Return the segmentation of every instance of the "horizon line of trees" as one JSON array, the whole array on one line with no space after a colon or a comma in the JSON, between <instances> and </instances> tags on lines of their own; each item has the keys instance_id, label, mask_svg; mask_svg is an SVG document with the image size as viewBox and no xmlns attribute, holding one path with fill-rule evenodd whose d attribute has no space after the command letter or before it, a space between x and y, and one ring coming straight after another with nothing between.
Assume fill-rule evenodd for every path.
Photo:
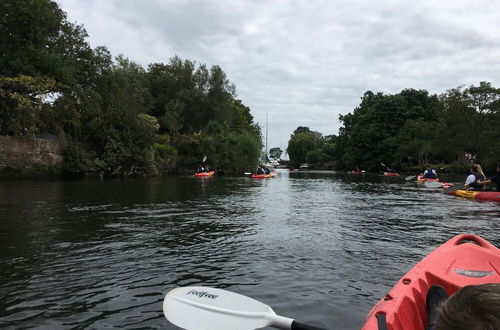
<instances>
[{"instance_id":1,"label":"horizon line of trees","mask_svg":"<svg viewBox=\"0 0 500 330\"><path fill-rule=\"evenodd\" d=\"M429 94L427 90L404 89L400 93L389 95L367 91L361 98L361 103L350 113L338 116L342 124L337 135L325 136L306 127L298 127L291 136L287 149L292 167L296 167L304 163L320 168L333 168L341 170L350 170L356 167L371 170L382 170L380 163L385 163L402 170L433 164L450 165L458 170L462 169L468 161L465 154L474 155L475 161L489 168L494 168L500 159L500 89L493 87L490 82L480 82L479 86L459 87L451 89L441 95Z\"/></svg>"},{"instance_id":2,"label":"horizon line of trees","mask_svg":"<svg viewBox=\"0 0 500 330\"><path fill-rule=\"evenodd\" d=\"M30 138L38 136L54 136L67 142L64 165L65 173L76 175L92 173L107 176L146 175L185 169L195 170L205 157L212 168L221 168L228 172L242 172L257 166L262 146L261 129L254 121L249 108L237 98L235 85L228 79L226 73L217 65L210 67L174 56L166 63L151 63L146 69L121 55L113 58L106 47L91 48L87 40L88 35L83 26L68 22L66 13L53 0L6 0L0 6L0 46L2 53L0 60L0 134Z\"/></svg>"},{"instance_id":3,"label":"horizon line of trees","mask_svg":"<svg viewBox=\"0 0 500 330\"><path fill-rule=\"evenodd\" d=\"M38 136L55 136L67 143L64 165L65 172L72 175L93 174L104 176L146 175L197 168L205 157L212 167L235 173L256 169L262 152L262 138L260 126L255 123L248 107L237 98L235 86L219 65L210 67L174 56L166 63L150 63L146 69L121 55L113 58L106 46L92 48L87 41L88 35L83 26L68 22L66 14L53 0L6 0L0 6L0 45L2 52L0 59L0 134L30 138ZM288 143L287 151L292 166L297 167L303 163L322 168L351 169L357 166L364 169L380 169L381 162L403 169L428 163L463 164L465 153L475 155L476 161L489 168L499 162L500 148L500 90L488 82L480 82L479 86L457 87L440 95L430 94L425 90L406 89L392 95L367 91L361 98L360 104L350 113L338 117L342 124L338 135L324 135L301 125L294 131ZM271 148L270 158L279 158L282 152L280 148Z\"/></svg>"}]
</instances>

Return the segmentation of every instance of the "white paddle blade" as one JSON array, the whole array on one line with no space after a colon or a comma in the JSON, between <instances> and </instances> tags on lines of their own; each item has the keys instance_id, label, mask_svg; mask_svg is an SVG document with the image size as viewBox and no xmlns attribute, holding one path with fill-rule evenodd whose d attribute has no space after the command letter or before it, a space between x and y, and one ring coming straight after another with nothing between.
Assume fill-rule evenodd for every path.
<instances>
[{"instance_id":1,"label":"white paddle blade","mask_svg":"<svg viewBox=\"0 0 500 330\"><path fill-rule=\"evenodd\" d=\"M207 157L208 156L204 156L202 162L203 163L206 161Z\"/></svg>"},{"instance_id":2,"label":"white paddle blade","mask_svg":"<svg viewBox=\"0 0 500 330\"><path fill-rule=\"evenodd\" d=\"M232 292L220 289L198 286L200 287L183 287L174 289L169 292L164 299L163 309L165 317L172 323L182 328L192 330L230 330L237 329L248 330L266 327L275 324L275 319L282 317L277 317L271 307L251 298ZM290 325L293 320L290 319Z\"/></svg>"},{"instance_id":3,"label":"white paddle blade","mask_svg":"<svg viewBox=\"0 0 500 330\"><path fill-rule=\"evenodd\" d=\"M425 187L430 188L441 188L443 184L441 182L435 181L425 181L424 183Z\"/></svg>"},{"instance_id":4,"label":"white paddle blade","mask_svg":"<svg viewBox=\"0 0 500 330\"><path fill-rule=\"evenodd\" d=\"M416 178L416 176L414 175L410 176L405 177L405 181L409 181Z\"/></svg>"}]
</instances>

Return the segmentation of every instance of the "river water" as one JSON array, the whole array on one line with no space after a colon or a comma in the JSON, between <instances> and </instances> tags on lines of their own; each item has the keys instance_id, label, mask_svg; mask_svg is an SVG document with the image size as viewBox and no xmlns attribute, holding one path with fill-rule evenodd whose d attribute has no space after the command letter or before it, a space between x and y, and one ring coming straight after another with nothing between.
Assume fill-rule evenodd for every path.
<instances>
[{"instance_id":1,"label":"river water","mask_svg":"<svg viewBox=\"0 0 500 330\"><path fill-rule=\"evenodd\" d=\"M246 177L215 177L209 178L177 177L108 181L9 181L0 183L0 328L68 329L73 328L178 329L163 318L162 307L163 295L176 286L203 285L223 288L246 295L272 306L276 313L318 326L336 329L359 329L372 305L385 294L403 274L424 256L457 233L476 233L499 247L500 204L461 199L396 178L376 176L358 176L329 172L279 172L278 178L257 180Z\"/></svg>"}]
</instances>

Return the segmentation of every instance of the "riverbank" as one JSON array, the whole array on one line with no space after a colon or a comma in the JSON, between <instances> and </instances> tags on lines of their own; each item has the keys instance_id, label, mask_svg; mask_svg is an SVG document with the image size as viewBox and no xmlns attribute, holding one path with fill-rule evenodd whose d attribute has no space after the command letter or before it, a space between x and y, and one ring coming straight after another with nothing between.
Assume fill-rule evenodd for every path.
<instances>
[{"instance_id":1,"label":"riverbank","mask_svg":"<svg viewBox=\"0 0 500 330\"><path fill-rule=\"evenodd\" d=\"M32 139L9 136L0 136L0 178L42 178L58 176L62 176L62 167L64 159L64 152L66 143L57 138L36 138Z\"/></svg>"}]
</instances>

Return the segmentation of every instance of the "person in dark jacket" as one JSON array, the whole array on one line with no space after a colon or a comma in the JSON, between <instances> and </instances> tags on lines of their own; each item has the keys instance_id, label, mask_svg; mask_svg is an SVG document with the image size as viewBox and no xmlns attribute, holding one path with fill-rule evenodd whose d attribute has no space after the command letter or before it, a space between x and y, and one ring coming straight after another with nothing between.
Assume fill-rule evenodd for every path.
<instances>
[{"instance_id":1,"label":"person in dark jacket","mask_svg":"<svg viewBox=\"0 0 500 330\"><path fill-rule=\"evenodd\" d=\"M481 182L486 180L486 178L479 172L482 172L480 165L476 164L470 168L470 173L465 182L465 187L469 190L482 190L484 186L485 185Z\"/></svg>"},{"instance_id":2,"label":"person in dark jacket","mask_svg":"<svg viewBox=\"0 0 500 330\"><path fill-rule=\"evenodd\" d=\"M496 191L499 191L500 193L500 164L497 164L496 170L497 170L496 174L488 179L484 181L480 181L480 184L484 185L491 184L495 184Z\"/></svg>"}]
</instances>

